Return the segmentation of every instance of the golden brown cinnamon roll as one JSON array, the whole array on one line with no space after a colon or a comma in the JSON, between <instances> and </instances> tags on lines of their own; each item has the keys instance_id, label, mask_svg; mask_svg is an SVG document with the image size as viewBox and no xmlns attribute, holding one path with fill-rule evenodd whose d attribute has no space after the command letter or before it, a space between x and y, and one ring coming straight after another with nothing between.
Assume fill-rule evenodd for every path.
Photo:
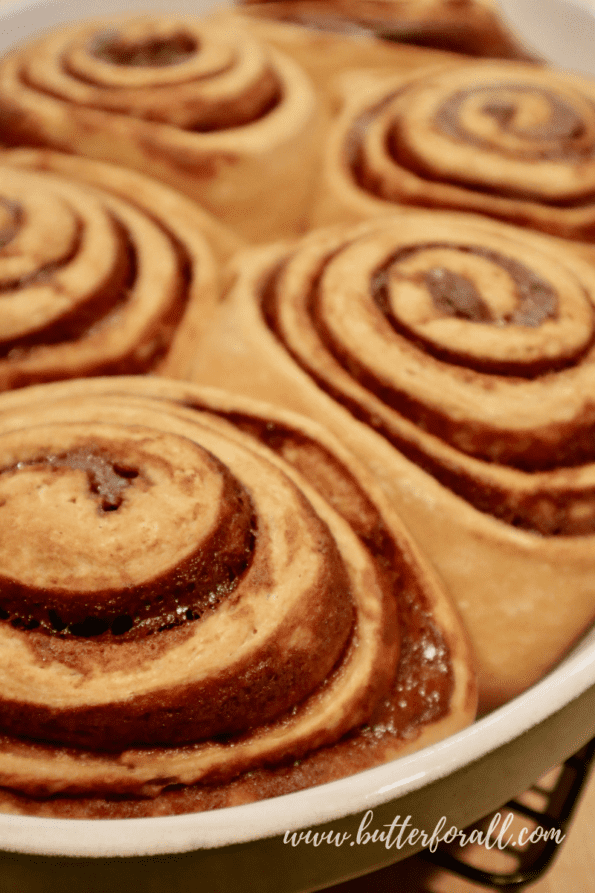
<instances>
[{"instance_id":1,"label":"golden brown cinnamon roll","mask_svg":"<svg viewBox=\"0 0 595 893\"><path fill-rule=\"evenodd\" d=\"M413 70L454 62L460 58L452 53L379 39L371 31L351 27L343 30L309 27L307 21L303 24L284 17L277 20L268 16L269 11L274 14L285 6L280 0L275 0L263 10L260 5L250 5L237 11L222 10L212 17L219 23L238 22L259 40L291 56L310 76L321 99L333 118L343 102L341 83L342 74L353 69L387 75L410 75ZM292 3L291 12L295 11Z\"/></svg>"},{"instance_id":2,"label":"golden brown cinnamon roll","mask_svg":"<svg viewBox=\"0 0 595 893\"><path fill-rule=\"evenodd\" d=\"M496 58L528 58L529 54L510 31L502 20L499 10L491 0L263 0L242 0L248 11L256 15L302 24L314 28L338 31L353 31L358 28L391 40L438 49Z\"/></svg>"},{"instance_id":3,"label":"golden brown cinnamon roll","mask_svg":"<svg viewBox=\"0 0 595 893\"><path fill-rule=\"evenodd\" d=\"M317 231L295 246L279 246L241 257L237 282L212 323L205 352L196 357L194 378L205 383L220 378L232 389L289 406L323 422L366 462L457 601L477 653L482 710L498 705L528 687L557 662L595 618L595 477L593 388L595 384L595 267L579 257L573 244L476 216L410 211L358 225Z\"/></svg>"},{"instance_id":4,"label":"golden brown cinnamon roll","mask_svg":"<svg viewBox=\"0 0 595 893\"><path fill-rule=\"evenodd\" d=\"M390 211L396 204L477 212L568 238L591 241L595 235L595 83L585 78L515 62L475 62L434 69L413 77L362 83L358 91L353 82L346 109L330 140L320 206L316 218L318 222L354 221Z\"/></svg>"},{"instance_id":5,"label":"golden brown cinnamon roll","mask_svg":"<svg viewBox=\"0 0 595 893\"><path fill-rule=\"evenodd\" d=\"M281 234L291 235L302 225L305 208L310 199L314 162L318 155L317 129L320 123L313 89L306 75L291 60L258 44L238 22L228 21L224 26L189 16L151 15L78 23L50 33L10 53L0 65L0 140L8 144L40 145L127 165L163 180L191 196L247 238L259 241Z\"/></svg>"},{"instance_id":6,"label":"golden brown cinnamon roll","mask_svg":"<svg viewBox=\"0 0 595 893\"><path fill-rule=\"evenodd\" d=\"M110 165L39 150L17 150L0 156L0 385L1 391L37 382L87 375L148 372L159 368L181 373L219 296L219 266L239 242L218 221L172 190L144 176ZM168 362L170 350L175 343L176 367Z\"/></svg>"},{"instance_id":7,"label":"golden brown cinnamon roll","mask_svg":"<svg viewBox=\"0 0 595 893\"><path fill-rule=\"evenodd\" d=\"M0 698L0 803L4 809L62 815L164 814L246 802L341 777L416 749L465 725L474 717L475 685L466 639L453 608L372 477L335 439L309 420L257 402L156 377L116 378L57 383L5 394L0 399L0 639L2 684Z\"/></svg>"}]
</instances>

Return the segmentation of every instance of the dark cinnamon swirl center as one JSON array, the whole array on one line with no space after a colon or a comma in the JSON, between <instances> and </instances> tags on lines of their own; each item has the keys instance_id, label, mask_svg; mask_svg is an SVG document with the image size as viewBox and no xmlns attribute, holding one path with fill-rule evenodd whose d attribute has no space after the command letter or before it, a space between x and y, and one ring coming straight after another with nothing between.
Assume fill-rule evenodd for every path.
<instances>
[{"instance_id":1,"label":"dark cinnamon swirl center","mask_svg":"<svg viewBox=\"0 0 595 893\"><path fill-rule=\"evenodd\" d=\"M197 43L193 37L182 32L177 32L168 37L150 37L140 40L131 39L125 35L112 32L105 32L96 37L92 43L90 50L91 54L102 61L121 66L148 67L160 67L174 65L187 61L198 49Z\"/></svg>"},{"instance_id":2,"label":"dark cinnamon swirl center","mask_svg":"<svg viewBox=\"0 0 595 893\"><path fill-rule=\"evenodd\" d=\"M446 134L469 143L489 147L492 143L481 136L477 129L473 130L464 123L463 111L468 101L480 98L478 113L490 117L497 123L498 131L503 134L510 134L527 141L523 149L534 157L552 159L573 158L592 154L592 145L582 145L586 130L582 117L565 99L549 90L530 84L495 83L457 91L446 99L439 109L434 119L435 126ZM523 114L523 100L528 99L533 104L539 103L542 114L536 115ZM485 94L485 101L481 102L481 96Z\"/></svg>"},{"instance_id":3,"label":"dark cinnamon swirl center","mask_svg":"<svg viewBox=\"0 0 595 893\"><path fill-rule=\"evenodd\" d=\"M443 314L478 322L490 322L492 318L489 308L482 299L473 282L466 277L448 270L443 267L434 267L427 271L424 277L426 286L437 309Z\"/></svg>"},{"instance_id":4,"label":"dark cinnamon swirl center","mask_svg":"<svg viewBox=\"0 0 595 893\"><path fill-rule=\"evenodd\" d=\"M98 507L101 511L110 511L117 510L123 502L125 490L131 481L139 475L139 470L112 461L91 449L77 448L60 455L47 457L48 464L56 469L65 468L83 471L87 476L90 493L97 497ZM38 463L20 463L21 467Z\"/></svg>"},{"instance_id":5,"label":"dark cinnamon swirl center","mask_svg":"<svg viewBox=\"0 0 595 893\"><path fill-rule=\"evenodd\" d=\"M555 320L558 314L558 294L554 287L526 265L514 258L481 246L440 243L429 243L425 245L407 246L391 256L383 266L377 270L372 279L372 296L395 330L402 334L413 334L391 303L391 280L398 285L408 282L420 285L428 291L438 316L454 317L476 323L495 324L500 327L511 325L536 328L548 319ZM502 270L510 281L513 291L514 305L501 312L490 305L489 298L471 277L446 266L433 265L414 272L407 272L402 265L418 256L422 261L425 252L446 251L455 259L459 253L463 259L475 257ZM512 370L508 367L501 371L533 375L540 370L525 366ZM441 356L445 351L428 341L424 341L424 348ZM483 361L476 367L483 371L497 371ZM456 359L449 354L449 360Z\"/></svg>"},{"instance_id":6,"label":"dark cinnamon swirl center","mask_svg":"<svg viewBox=\"0 0 595 893\"><path fill-rule=\"evenodd\" d=\"M195 444L148 431L130 441L75 438L69 448L59 452L31 453L26 448L15 457L10 443L2 458L18 458L0 469L0 549L0 617L16 627L41 630L62 636L143 635L200 618L234 590L251 561L257 527L251 500L243 485L216 458ZM18 548L19 535L27 540Z\"/></svg>"},{"instance_id":7,"label":"dark cinnamon swirl center","mask_svg":"<svg viewBox=\"0 0 595 893\"><path fill-rule=\"evenodd\" d=\"M6 247L13 240L21 225L23 216L23 209L21 205L15 201L0 195L0 251Z\"/></svg>"}]
</instances>

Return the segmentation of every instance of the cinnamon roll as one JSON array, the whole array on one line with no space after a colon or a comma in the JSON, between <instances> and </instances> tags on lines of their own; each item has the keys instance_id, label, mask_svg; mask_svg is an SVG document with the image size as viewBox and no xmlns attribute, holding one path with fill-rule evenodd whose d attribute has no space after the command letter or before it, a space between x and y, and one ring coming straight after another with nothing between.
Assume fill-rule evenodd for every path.
<instances>
[{"instance_id":1,"label":"cinnamon roll","mask_svg":"<svg viewBox=\"0 0 595 893\"><path fill-rule=\"evenodd\" d=\"M196 357L193 376L196 381L225 380L229 388L286 405L325 423L368 465L456 600L472 640L478 662L481 709L485 711L523 691L552 667L595 619L595 461L594 450L595 267L579 256L574 244L473 215L410 211L352 226L316 231L295 246L277 246L241 257L236 284L213 320L205 351Z\"/></svg>"},{"instance_id":2,"label":"cinnamon roll","mask_svg":"<svg viewBox=\"0 0 595 893\"><path fill-rule=\"evenodd\" d=\"M242 0L249 12L257 15L300 24L317 29L353 32L357 29L391 40L432 48L495 58L529 58L530 54L509 30L502 19L498 7L488 0L394 0Z\"/></svg>"},{"instance_id":3,"label":"cinnamon roll","mask_svg":"<svg viewBox=\"0 0 595 893\"><path fill-rule=\"evenodd\" d=\"M405 79L401 77L349 85L351 96L329 142L322 196L316 219L320 223L358 221L402 205L476 212L571 239L592 241L595 234L595 84L587 78L520 63L483 61L439 67Z\"/></svg>"},{"instance_id":4,"label":"cinnamon roll","mask_svg":"<svg viewBox=\"0 0 595 893\"><path fill-rule=\"evenodd\" d=\"M89 375L145 372L168 367L170 351L175 344L176 364L170 370L180 375L219 296L220 263L239 245L237 238L189 200L147 177L106 164L39 150L16 150L0 157L0 391L49 380Z\"/></svg>"},{"instance_id":5,"label":"cinnamon roll","mask_svg":"<svg viewBox=\"0 0 595 893\"><path fill-rule=\"evenodd\" d=\"M156 377L114 378L48 384L0 396L0 675L0 803L3 809L52 815L115 816L164 814L246 802L337 778L414 750L469 723L475 712L475 682L466 638L447 597L371 476L335 439L309 420L257 402Z\"/></svg>"},{"instance_id":6,"label":"cinnamon roll","mask_svg":"<svg viewBox=\"0 0 595 893\"><path fill-rule=\"evenodd\" d=\"M334 117L343 103L342 74L355 69L381 75L410 75L412 71L457 61L459 57L451 52L404 44L400 42L379 39L371 30L351 26L343 28L325 27L323 4L316 1L316 11L323 16L322 25L318 18L293 17L296 10L293 1L287 11L292 14L289 18L284 15L285 5L281 0L274 0L267 4L248 5L235 11L221 10L213 18L222 25L230 21L238 22L259 40L292 57L309 75L330 118Z\"/></svg>"},{"instance_id":7,"label":"cinnamon roll","mask_svg":"<svg viewBox=\"0 0 595 893\"><path fill-rule=\"evenodd\" d=\"M309 79L293 61L258 43L237 21L228 20L224 27L197 17L161 15L117 18L67 25L9 53L0 65L0 140L9 145L39 145L122 164L159 178L192 197L248 239L259 241L281 234L291 235L300 228L313 185L314 164L318 154L319 111Z\"/></svg>"}]
</instances>

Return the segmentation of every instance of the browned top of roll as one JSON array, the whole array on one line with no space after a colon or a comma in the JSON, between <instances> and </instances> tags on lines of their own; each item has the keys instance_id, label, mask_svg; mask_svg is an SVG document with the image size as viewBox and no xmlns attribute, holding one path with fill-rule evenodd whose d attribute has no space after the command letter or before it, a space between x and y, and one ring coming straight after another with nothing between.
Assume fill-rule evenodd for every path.
<instances>
[{"instance_id":1,"label":"browned top of roll","mask_svg":"<svg viewBox=\"0 0 595 893\"><path fill-rule=\"evenodd\" d=\"M592 387L595 326L595 272L571 245L483 218L443 213L407 212L360 225L315 233L289 252L265 281L257 297L264 320L282 345L319 386L460 496L504 522L541 534L592 534L595 521Z\"/></svg>"},{"instance_id":2,"label":"browned top of roll","mask_svg":"<svg viewBox=\"0 0 595 893\"><path fill-rule=\"evenodd\" d=\"M571 238L590 239L594 233L595 159L595 89L590 79L521 63L488 61L438 66L417 76L388 79L354 99L344 125L342 141L343 161L362 190L384 202L476 211Z\"/></svg>"},{"instance_id":3,"label":"browned top of roll","mask_svg":"<svg viewBox=\"0 0 595 893\"><path fill-rule=\"evenodd\" d=\"M489 0L396 0L267 0L243 0L249 11L256 14L293 22L320 29L354 31L358 28L387 39L439 49L467 53L471 55L514 59L529 58L529 53L506 28L497 10Z\"/></svg>"},{"instance_id":4,"label":"browned top of roll","mask_svg":"<svg viewBox=\"0 0 595 893\"><path fill-rule=\"evenodd\" d=\"M224 227L183 197L147 177L106 164L45 151L19 150L1 156L0 174L0 389L19 387L31 383L74 376L147 371L163 363L175 338L190 335L196 342L217 298L217 257L226 256L237 243Z\"/></svg>"},{"instance_id":5,"label":"browned top of roll","mask_svg":"<svg viewBox=\"0 0 595 893\"><path fill-rule=\"evenodd\" d=\"M265 51L245 33L240 38L196 17L152 14L85 21L56 29L33 43L16 57L22 84L42 95L83 107L123 114L200 133L216 131L222 128L247 124L270 111L281 100L281 83ZM10 140L10 120L5 137Z\"/></svg>"},{"instance_id":6,"label":"browned top of roll","mask_svg":"<svg viewBox=\"0 0 595 893\"><path fill-rule=\"evenodd\" d=\"M366 471L340 446L313 423L263 405L179 383L138 377L77 381L14 392L0 401L0 570L6 583L0 608L0 646L6 656L0 701L0 785L26 796L45 797L50 792L87 797L157 796L166 786L210 785L212 807L221 796L221 783L265 767L288 767L302 758L327 780L372 765L470 721L476 695L466 640L443 593ZM15 549L14 539L25 523L30 533L24 551ZM288 790L301 786L302 773L289 773ZM252 781L245 780L244 795L253 800Z\"/></svg>"}]
</instances>

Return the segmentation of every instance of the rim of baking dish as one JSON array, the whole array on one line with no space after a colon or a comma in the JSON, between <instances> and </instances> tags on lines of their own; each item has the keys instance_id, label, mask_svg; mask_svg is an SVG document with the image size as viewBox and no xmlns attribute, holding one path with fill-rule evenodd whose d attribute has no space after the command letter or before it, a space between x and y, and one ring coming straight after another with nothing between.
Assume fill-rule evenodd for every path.
<instances>
[{"instance_id":1,"label":"rim of baking dish","mask_svg":"<svg viewBox=\"0 0 595 893\"><path fill-rule=\"evenodd\" d=\"M595 629L591 631L559 665L531 689L465 729L418 752L337 781L282 796L240 806L174 816L128 819L54 819L0 813L0 846L6 850L39 855L83 856L138 856L185 852L200 849L211 849L266 838L351 815L400 798L433 783L482 758L543 722L595 685ZM85 0L17 0L0 8L0 52L41 30L63 22L91 17ZM205 13L214 7L231 4L214 0L173 0L166 11ZM121 12L121 0L99 0L93 6L92 17ZM164 9L164 0L132 0L126 4L126 11Z\"/></svg>"}]
</instances>

